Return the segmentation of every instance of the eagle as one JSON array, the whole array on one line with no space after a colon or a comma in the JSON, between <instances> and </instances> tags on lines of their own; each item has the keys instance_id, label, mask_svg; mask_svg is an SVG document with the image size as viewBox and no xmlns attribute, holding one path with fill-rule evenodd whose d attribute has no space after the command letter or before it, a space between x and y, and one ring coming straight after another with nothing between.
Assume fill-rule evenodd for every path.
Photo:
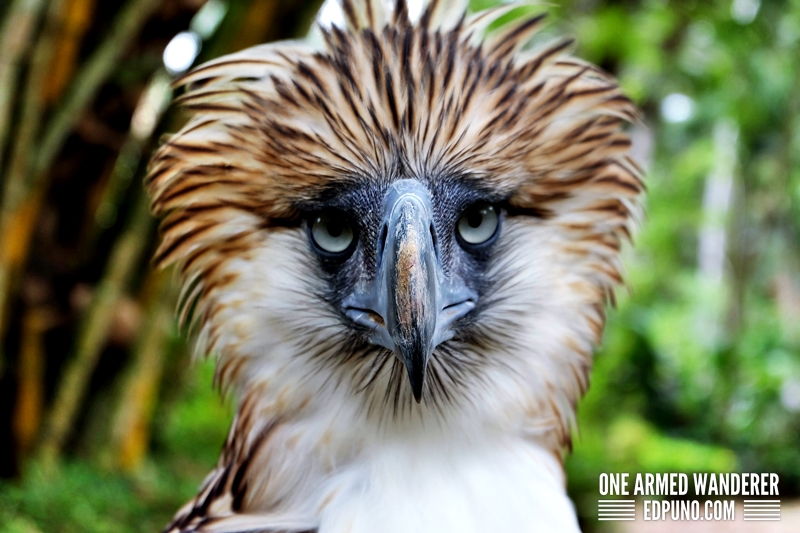
<instances>
[{"instance_id":1,"label":"eagle","mask_svg":"<svg viewBox=\"0 0 800 533\"><path fill-rule=\"evenodd\" d=\"M577 403L587 389L593 351L601 339L606 309L623 277L620 255L642 213L643 174L630 155L629 129L641 116L610 74L572 55L572 41L545 37L542 13L509 4L470 14L464 0L429 0L411 17L406 0L340 0L344 22L317 28L316 38L264 44L207 62L178 80L189 121L157 149L146 182L154 214L161 219L157 265L174 265L181 279L178 318L191 331L198 353L216 356L216 385L235 400L236 412L218 463L192 500L178 511L166 532L363 533L575 532L580 527L566 488L563 458L570 448Z\"/></svg>"}]
</instances>

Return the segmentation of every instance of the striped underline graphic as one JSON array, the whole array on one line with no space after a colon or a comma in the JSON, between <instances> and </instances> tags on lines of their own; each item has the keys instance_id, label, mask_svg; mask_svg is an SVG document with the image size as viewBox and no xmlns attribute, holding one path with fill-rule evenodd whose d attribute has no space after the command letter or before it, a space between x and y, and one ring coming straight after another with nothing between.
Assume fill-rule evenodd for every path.
<instances>
[{"instance_id":1,"label":"striped underline graphic","mask_svg":"<svg viewBox=\"0 0 800 533\"><path fill-rule=\"evenodd\" d=\"M635 500L598 500L598 520L603 521L631 521L635 519Z\"/></svg>"},{"instance_id":2,"label":"striped underline graphic","mask_svg":"<svg viewBox=\"0 0 800 533\"><path fill-rule=\"evenodd\" d=\"M780 521L780 500L744 500L744 521Z\"/></svg>"}]
</instances>

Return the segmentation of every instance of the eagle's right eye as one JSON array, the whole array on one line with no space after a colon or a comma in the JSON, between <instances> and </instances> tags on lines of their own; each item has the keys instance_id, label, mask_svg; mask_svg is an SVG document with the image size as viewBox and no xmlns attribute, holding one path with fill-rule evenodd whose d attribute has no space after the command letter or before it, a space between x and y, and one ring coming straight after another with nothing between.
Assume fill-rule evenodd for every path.
<instances>
[{"instance_id":1,"label":"eagle's right eye","mask_svg":"<svg viewBox=\"0 0 800 533\"><path fill-rule=\"evenodd\" d=\"M355 233L352 224L343 213L336 211L326 211L312 217L310 227L310 233L313 242L320 251L328 254L339 255L343 255L350 250L355 238Z\"/></svg>"}]
</instances>

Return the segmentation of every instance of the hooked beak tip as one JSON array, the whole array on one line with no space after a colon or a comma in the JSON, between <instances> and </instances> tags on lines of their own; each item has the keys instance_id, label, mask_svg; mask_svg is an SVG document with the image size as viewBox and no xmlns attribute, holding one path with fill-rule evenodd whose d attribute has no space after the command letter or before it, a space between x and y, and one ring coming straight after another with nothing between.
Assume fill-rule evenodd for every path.
<instances>
[{"instance_id":1,"label":"hooked beak tip","mask_svg":"<svg viewBox=\"0 0 800 533\"><path fill-rule=\"evenodd\" d=\"M423 361L421 365L415 365L412 359L406 359L406 366L411 387L414 398L418 405L421 403L424 384L425 380L427 361Z\"/></svg>"}]
</instances>

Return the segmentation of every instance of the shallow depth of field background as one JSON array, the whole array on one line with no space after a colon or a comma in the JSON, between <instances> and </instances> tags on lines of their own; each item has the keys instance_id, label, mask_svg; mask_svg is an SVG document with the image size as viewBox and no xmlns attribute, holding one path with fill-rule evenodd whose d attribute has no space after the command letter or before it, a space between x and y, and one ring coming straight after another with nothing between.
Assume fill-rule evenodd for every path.
<instances>
[{"instance_id":1,"label":"shallow depth of field background","mask_svg":"<svg viewBox=\"0 0 800 533\"><path fill-rule=\"evenodd\" d=\"M0 445L0 532L151 532L160 530L215 463L231 417L231 407L211 389L212 364L190 364L188 350L172 320L175 294L173 274L149 269L157 232L140 185L147 160L162 133L178 129L183 115L168 106L170 79L199 53L198 62L265 41L305 35L322 0L3 0L0 4ZM648 170L648 217L626 259L630 290L621 289L595 364L590 392L579 408L579 432L567 464L569 487L586 530L599 530L595 515L599 472L779 472L782 499L800 496L800 1L718 0L569 0L538 8L553 13L546 34L575 36L577 54L613 72L646 114L645 125L632 129L637 157ZM473 0L476 9L495 5L498 0Z\"/></svg>"}]
</instances>

